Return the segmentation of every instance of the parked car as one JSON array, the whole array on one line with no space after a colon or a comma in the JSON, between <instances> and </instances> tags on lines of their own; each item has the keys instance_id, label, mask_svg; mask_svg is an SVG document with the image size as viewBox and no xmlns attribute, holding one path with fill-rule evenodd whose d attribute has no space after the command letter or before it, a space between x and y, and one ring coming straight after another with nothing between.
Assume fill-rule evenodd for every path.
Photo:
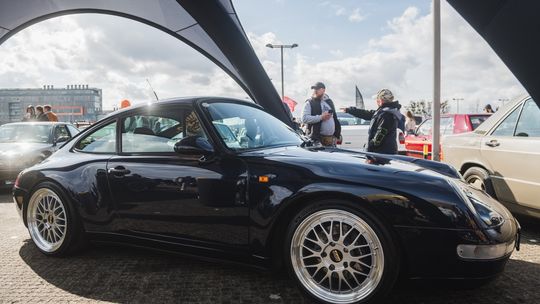
<instances>
[{"instance_id":1,"label":"parked car","mask_svg":"<svg viewBox=\"0 0 540 304\"><path fill-rule=\"evenodd\" d=\"M473 131L492 114L446 114L441 115L440 128L441 142L445 136L452 134L456 134ZM427 145L428 153L428 159L431 159L432 145L432 119L428 118L419 125L413 134L408 134L405 138L405 145L406 155L414 157L423 158L424 156L424 146Z\"/></svg>"},{"instance_id":2,"label":"parked car","mask_svg":"<svg viewBox=\"0 0 540 304\"><path fill-rule=\"evenodd\" d=\"M518 242L519 225L509 212L495 200L463 182L456 170L446 164L396 155L383 155L312 146L293 130L255 104L239 100L214 98L188 98L133 107L118 111L88 128L42 163L24 170L17 179L13 192L15 204L37 248L47 256L64 256L81 248L85 240L116 242L251 264L270 268L284 266L302 289L312 298L329 303L355 303L376 300L388 293L399 275L406 277L487 279L500 274ZM166 126L145 123L161 119L168 121ZM172 147L167 142L173 138L177 140Z\"/></svg>"},{"instance_id":3,"label":"parked car","mask_svg":"<svg viewBox=\"0 0 540 304\"><path fill-rule=\"evenodd\" d=\"M24 169L42 161L53 153L60 145L68 140L79 132L75 127L70 124L65 123L43 122L22 122L18 123L9 123L0 126L0 188L12 187L18 173Z\"/></svg>"},{"instance_id":4,"label":"parked car","mask_svg":"<svg viewBox=\"0 0 540 304\"><path fill-rule=\"evenodd\" d=\"M368 140L370 121L363 120L348 113L342 112L337 112L338 119L342 127L341 132L342 137L338 143L338 147L345 149L356 150L358 151L365 150ZM397 130L398 154L405 154L405 135L403 131L398 128Z\"/></svg>"},{"instance_id":5,"label":"parked car","mask_svg":"<svg viewBox=\"0 0 540 304\"><path fill-rule=\"evenodd\" d=\"M460 170L465 180L476 188L484 190L503 203L511 210L518 213L540 217L540 156L540 110L536 103L529 97L524 97L507 104L477 128L474 132L457 136L450 136L445 139L442 146L445 156L445 161Z\"/></svg>"}]
</instances>

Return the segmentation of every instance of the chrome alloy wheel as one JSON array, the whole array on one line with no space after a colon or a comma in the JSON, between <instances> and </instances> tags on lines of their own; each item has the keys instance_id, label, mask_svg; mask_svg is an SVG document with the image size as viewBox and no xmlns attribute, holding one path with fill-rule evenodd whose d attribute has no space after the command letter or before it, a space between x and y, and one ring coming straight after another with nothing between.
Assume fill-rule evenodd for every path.
<instances>
[{"instance_id":1,"label":"chrome alloy wheel","mask_svg":"<svg viewBox=\"0 0 540 304\"><path fill-rule=\"evenodd\" d=\"M27 213L27 217L28 229L34 242L39 248L45 252L51 253L57 250L63 243L67 229L67 216L64 204L55 192L47 188L42 188L34 192L29 201Z\"/></svg>"},{"instance_id":2,"label":"chrome alloy wheel","mask_svg":"<svg viewBox=\"0 0 540 304\"><path fill-rule=\"evenodd\" d=\"M376 289L382 278L384 267L384 256L381 242L373 229L362 219L351 212L335 209L329 209L315 212L302 221L296 229L292 238L290 253L293 268L299 280L308 291L319 299L333 303L353 303L366 298Z\"/></svg>"}]
</instances>

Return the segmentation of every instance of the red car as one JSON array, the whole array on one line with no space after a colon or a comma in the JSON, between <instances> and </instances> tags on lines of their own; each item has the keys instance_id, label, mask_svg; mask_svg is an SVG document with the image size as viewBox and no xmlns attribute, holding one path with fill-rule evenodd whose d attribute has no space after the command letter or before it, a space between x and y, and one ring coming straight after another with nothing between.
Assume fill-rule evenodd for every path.
<instances>
[{"instance_id":1,"label":"red car","mask_svg":"<svg viewBox=\"0 0 540 304\"><path fill-rule=\"evenodd\" d=\"M446 114L441 115L440 130L441 139L446 135L455 134L473 131L492 114ZM406 155L420 158L424 158L424 146L427 146L427 158L431 160L432 142L432 119L428 118L418 126L413 134L408 134L405 139L405 143Z\"/></svg>"}]
</instances>

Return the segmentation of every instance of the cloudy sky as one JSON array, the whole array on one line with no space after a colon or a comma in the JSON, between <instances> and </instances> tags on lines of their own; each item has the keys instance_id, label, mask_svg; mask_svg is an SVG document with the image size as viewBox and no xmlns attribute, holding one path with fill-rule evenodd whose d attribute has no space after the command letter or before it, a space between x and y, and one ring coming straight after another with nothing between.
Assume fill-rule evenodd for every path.
<instances>
[{"instance_id":1,"label":"cloudy sky","mask_svg":"<svg viewBox=\"0 0 540 304\"><path fill-rule=\"evenodd\" d=\"M309 96L311 82L322 81L327 84L327 92L338 106L353 105L355 84L362 91L368 107L373 107L372 97L381 87L389 88L403 104L420 99L430 100L432 96L432 23L431 0L392 1L370 0L315 1L311 0L233 0L238 14L256 52L278 91L281 87L279 50L265 48L266 43L300 44L298 48L285 51L285 95L301 102ZM112 108L125 98L137 103L153 99L153 95L145 79L149 79L160 98L200 95L216 95L246 98L247 94L228 76L207 59L178 40L156 29L134 21L113 16L87 14L59 17L36 24L18 33L0 46L0 88L34 88L49 84L59 88L71 84L86 84L103 89L104 108ZM461 98L460 111L471 111L488 103L498 105L500 99L508 99L524 93L524 89L486 43L446 2L442 0L442 79L443 99Z\"/></svg>"}]
</instances>

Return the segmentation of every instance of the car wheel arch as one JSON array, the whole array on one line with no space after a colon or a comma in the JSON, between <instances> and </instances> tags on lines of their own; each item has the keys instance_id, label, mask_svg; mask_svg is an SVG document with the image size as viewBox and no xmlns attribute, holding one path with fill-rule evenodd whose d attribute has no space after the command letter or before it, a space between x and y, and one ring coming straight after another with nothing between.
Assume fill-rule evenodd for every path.
<instances>
[{"instance_id":1,"label":"car wheel arch","mask_svg":"<svg viewBox=\"0 0 540 304\"><path fill-rule=\"evenodd\" d=\"M460 174L462 175L469 169L473 167L477 167L481 168L485 170L490 174L493 174L494 172L484 165L479 162L466 162L461 166L460 170Z\"/></svg>"},{"instance_id":2,"label":"car wheel arch","mask_svg":"<svg viewBox=\"0 0 540 304\"><path fill-rule=\"evenodd\" d=\"M311 203L333 199L341 201L345 201L351 203L351 207L359 209L364 209L375 216L386 226L392 235L395 245L402 249L402 244L394 230L393 226L388 219L374 208L368 201L357 195L350 193L334 191L320 191L305 194L297 197L290 201L278 211L279 213L271 228L268 240L271 245L271 255L272 265L275 270L281 270L283 266L282 246L285 241L285 235L290 222L294 217ZM399 250L403 258L404 250Z\"/></svg>"},{"instance_id":3,"label":"car wheel arch","mask_svg":"<svg viewBox=\"0 0 540 304\"><path fill-rule=\"evenodd\" d=\"M22 212L21 213L23 218L23 222L26 227L27 227L28 223L27 222L27 218L26 214L28 206L29 201L32 195L38 188L38 186L48 182L49 183L53 184L57 187L64 191L64 195L66 195L68 199L69 200L65 203L71 203L68 201L72 200L72 198L66 190L60 183L53 179L48 177L44 177L44 178L38 180L34 182L34 184L30 187L23 200L22 208ZM74 207L75 212L78 212L78 208L75 206L71 206Z\"/></svg>"}]
</instances>

